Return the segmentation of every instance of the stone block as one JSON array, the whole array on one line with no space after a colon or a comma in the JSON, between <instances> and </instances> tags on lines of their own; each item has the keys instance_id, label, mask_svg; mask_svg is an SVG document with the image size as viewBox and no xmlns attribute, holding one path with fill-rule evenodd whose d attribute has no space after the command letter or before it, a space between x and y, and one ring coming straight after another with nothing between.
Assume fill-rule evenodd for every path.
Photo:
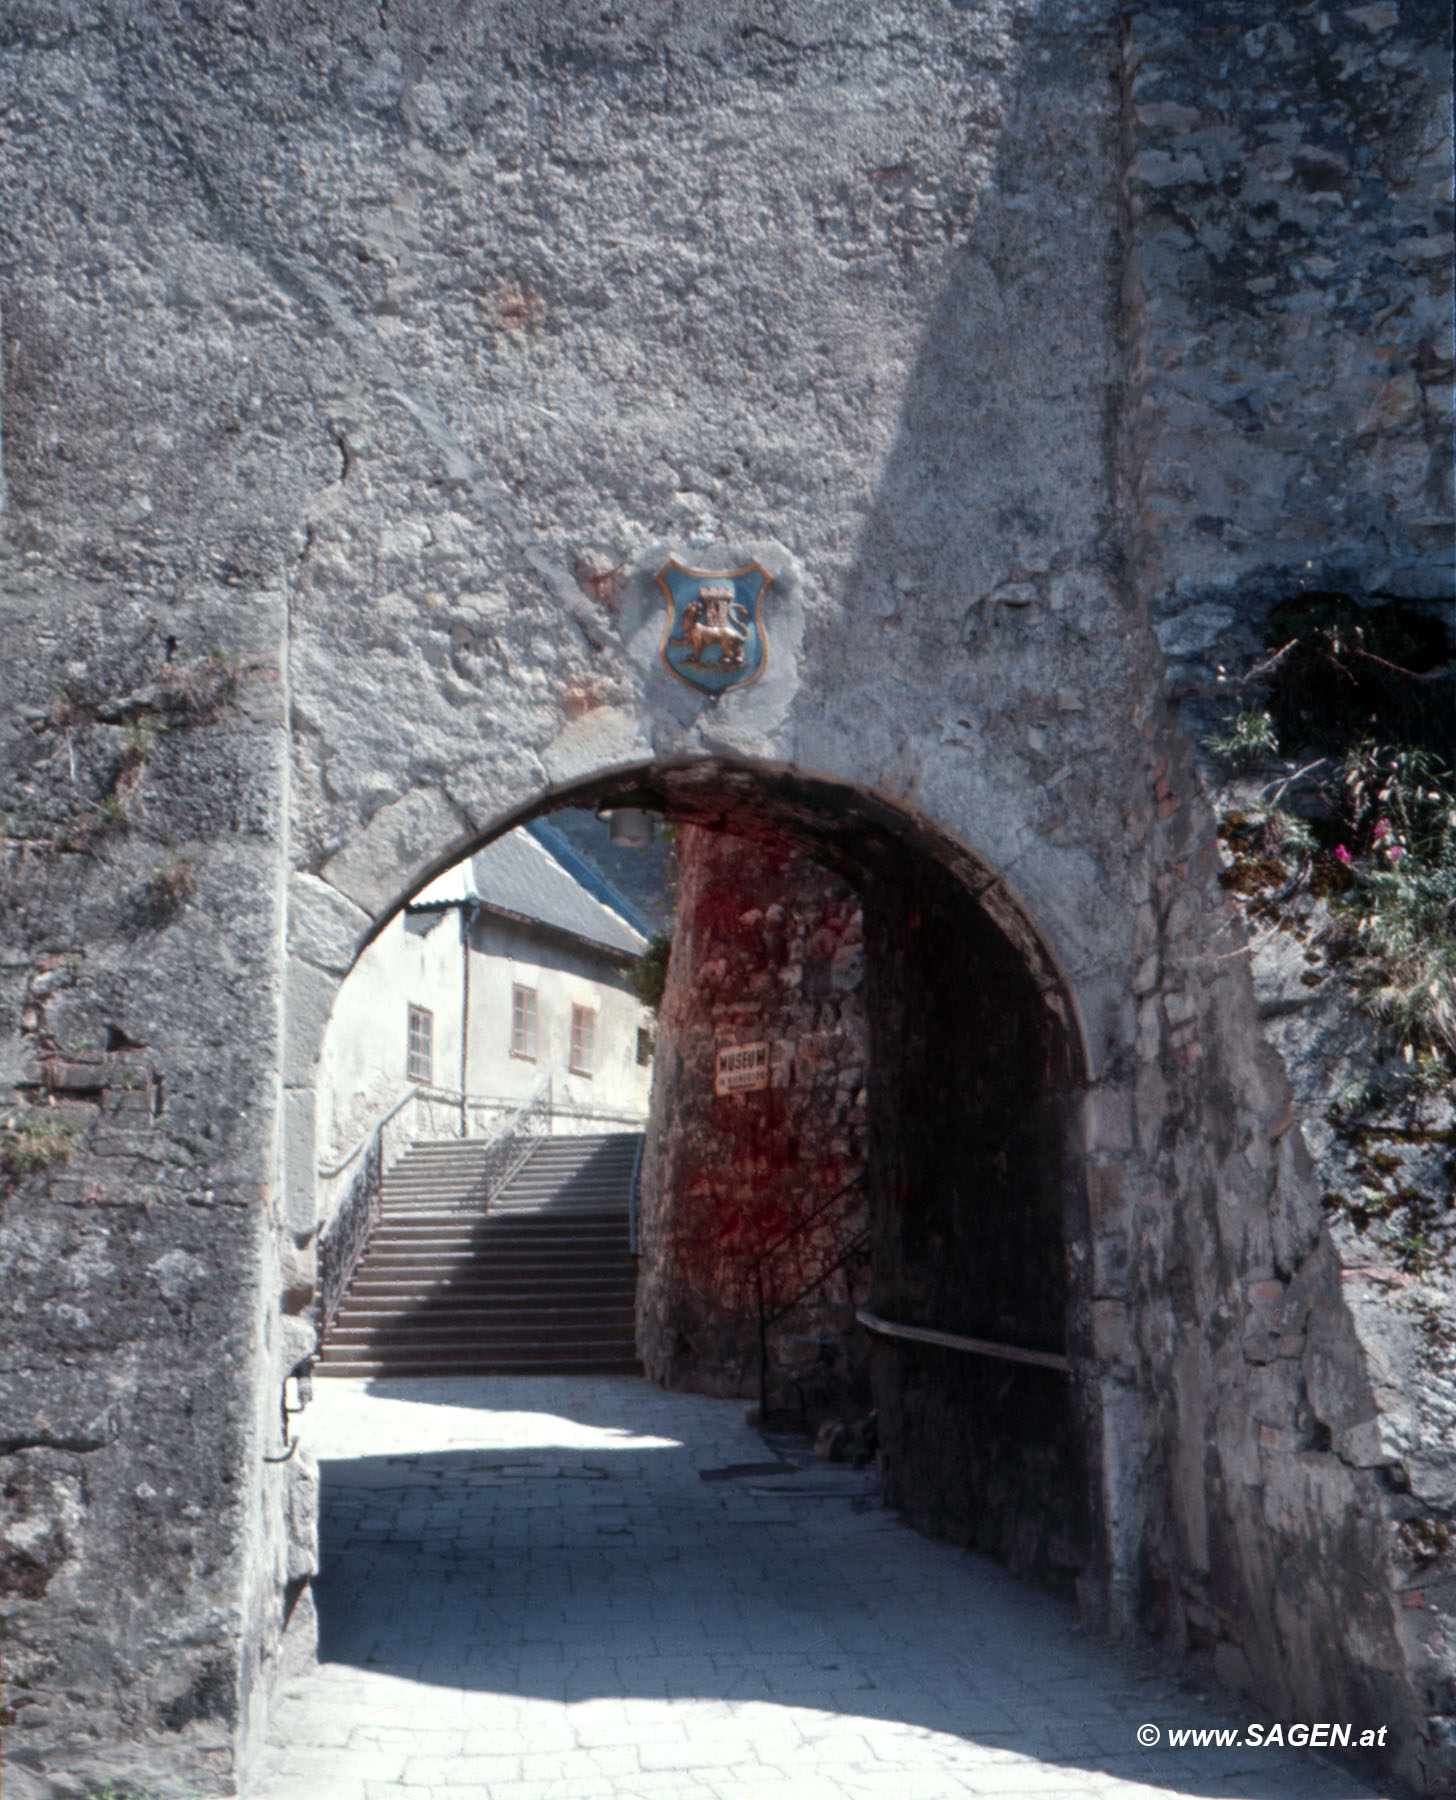
<instances>
[{"instance_id":1,"label":"stone block","mask_svg":"<svg viewBox=\"0 0 1456 1800\"><path fill-rule=\"evenodd\" d=\"M1216 1646L1214 1652L1214 1672L1222 1685L1236 1692L1252 1695L1256 1688L1254 1673L1242 1648L1238 1645L1224 1640Z\"/></svg>"},{"instance_id":2,"label":"stone block","mask_svg":"<svg viewBox=\"0 0 1456 1800\"><path fill-rule=\"evenodd\" d=\"M346 974L373 921L370 914L328 882L304 871L291 876L288 897L288 945L291 952L339 976Z\"/></svg>"},{"instance_id":3,"label":"stone block","mask_svg":"<svg viewBox=\"0 0 1456 1800\"><path fill-rule=\"evenodd\" d=\"M1084 1172L1088 1199L1089 1228L1100 1263L1111 1255L1113 1246L1117 1247L1116 1260L1124 1259L1132 1222L1133 1207L1122 1168L1116 1164L1088 1164ZM1107 1289L1099 1275L1098 1292L1115 1290Z\"/></svg>"},{"instance_id":4,"label":"stone block","mask_svg":"<svg viewBox=\"0 0 1456 1800\"><path fill-rule=\"evenodd\" d=\"M299 1447L285 1468L286 1492L286 1580L293 1581L311 1576L318 1571L319 1476L317 1465L307 1449Z\"/></svg>"},{"instance_id":5,"label":"stone block","mask_svg":"<svg viewBox=\"0 0 1456 1800\"><path fill-rule=\"evenodd\" d=\"M132 1380L125 1368L116 1370L101 1386L86 1369L60 1366L39 1377L26 1370L0 1371L0 1454L11 1454L24 1446L84 1452L100 1449L114 1440L119 1428L119 1401L123 1400Z\"/></svg>"},{"instance_id":6,"label":"stone block","mask_svg":"<svg viewBox=\"0 0 1456 1800\"><path fill-rule=\"evenodd\" d=\"M1372 1418L1335 1432L1332 1438L1332 1447L1340 1459L1353 1467L1368 1468L1381 1466L1392 1460L1391 1452L1384 1445L1380 1419Z\"/></svg>"},{"instance_id":7,"label":"stone block","mask_svg":"<svg viewBox=\"0 0 1456 1800\"><path fill-rule=\"evenodd\" d=\"M1163 1010L1170 1027L1181 1027L1196 1019L1201 1009L1201 1002L1198 996L1185 992L1166 992L1163 997Z\"/></svg>"},{"instance_id":8,"label":"stone block","mask_svg":"<svg viewBox=\"0 0 1456 1800\"><path fill-rule=\"evenodd\" d=\"M281 1304L286 1313L302 1313L311 1306L316 1292L317 1248L315 1239L302 1248L290 1242L285 1242L280 1249Z\"/></svg>"},{"instance_id":9,"label":"stone block","mask_svg":"<svg viewBox=\"0 0 1456 1800\"><path fill-rule=\"evenodd\" d=\"M323 866L321 873L326 882L375 919L407 896L431 864L440 862L455 848L464 849L471 835L470 821L436 788L416 788L375 811L361 830Z\"/></svg>"},{"instance_id":10,"label":"stone block","mask_svg":"<svg viewBox=\"0 0 1456 1800\"><path fill-rule=\"evenodd\" d=\"M106 1059L103 1053L46 1058L42 1065L45 1084L52 1091L64 1094L99 1093L106 1082Z\"/></svg>"},{"instance_id":11,"label":"stone block","mask_svg":"<svg viewBox=\"0 0 1456 1800\"><path fill-rule=\"evenodd\" d=\"M1095 1155L1120 1155L1133 1148L1133 1106L1131 1093L1125 1088L1105 1086L1090 1091L1086 1097L1084 1120L1085 1143L1089 1152Z\"/></svg>"},{"instance_id":12,"label":"stone block","mask_svg":"<svg viewBox=\"0 0 1456 1800\"><path fill-rule=\"evenodd\" d=\"M1138 1008L1137 1019L1136 1053L1140 1061L1150 1064L1160 1058L1162 1051L1162 1024L1159 1005L1155 998L1144 999Z\"/></svg>"},{"instance_id":13,"label":"stone block","mask_svg":"<svg viewBox=\"0 0 1456 1800\"><path fill-rule=\"evenodd\" d=\"M1097 1300L1091 1305L1093 1355L1101 1362L1130 1366L1136 1365L1137 1355L1131 1314L1127 1305L1121 1301Z\"/></svg>"},{"instance_id":14,"label":"stone block","mask_svg":"<svg viewBox=\"0 0 1456 1800\"><path fill-rule=\"evenodd\" d=\"M284 1217L287 1228L296 1236L307 1238L317 1227L315 1102L312 1089L288 1089L284 1095L284 1152L282 1173L284 1189Z\"/></svg>"},{"instance_id":15,"label":"stone block","mask_svg":"<svg viewBox=\"0 0 1456 1800\"><path fill-rule=\"evenodd\" d=\"M1148 1156L1155 1155L1165 1132L1169 1107L1170 1085L1162 1065L1158 1060L1141 1063L1137 1071L1134 1092L1135 1117L1138 1147Z\"/></svg>"},{"instance_id":16,"label":"stone block","mask_svg":"<svg viewBox=\"0 0 1456 1800\"><path fill-rule=\"evenodd\" d=\"M582 775L595 775L606 769L651 761L652 743L644 722L636 713L624 708L600 706L568 724L541 752L541 760L551 781L561 786Z\"/></svg>"},{"instance_id":17,"label":"stone block","mask_svg":"<svg viewBox=\"0 0 1456 1800\"><path fill-rule=\"evenodd\" d=\"M284 1315L278 1322L278 1363L280 1380L292 1372L299 1364L312 1357L317 1352L318 1340L317 1329L312 1319Z\"/></svg>"},{"instance_id":18,"label":"stone block","mask_svg":"<svg viewBox=\"0 0 1456 1800\"><path fill-rule=\"evenodd\" d=\"M297 955L289 955L285 971L285 1039L284 1080L289 1086L305 1086L313 1079L331 1013L339 992L339 976Z\"/></svg>"}]
</instances>

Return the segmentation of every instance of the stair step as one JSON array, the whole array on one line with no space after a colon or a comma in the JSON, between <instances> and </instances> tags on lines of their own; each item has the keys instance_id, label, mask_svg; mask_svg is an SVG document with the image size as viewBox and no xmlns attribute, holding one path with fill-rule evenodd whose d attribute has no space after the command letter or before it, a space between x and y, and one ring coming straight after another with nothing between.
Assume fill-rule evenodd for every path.
<instances>
[{"instance_id":1,"label":"stair step","mask_svg":"<svg viewBox=\"0 0 1456 1800\"><path fill-rule=\"evenodd\" d=\"M628 1286L635 1285L636 1259L625 1253L604 1254L595 1252L585 1256L544 1256L460 1257L416 1255L394 1252L387 1258L366 1256L356 1271L355 1280L407 1279L472 1280L487 1285L518 1285L522 1280L539 1279L571 1283L609 1280Z\"/></svg>"},{"instance_id":2,"label":"stair step","mask_svg":"<svg viewBox=\"0 0 1456 1800\"><path fill-rule=\"evenodd\" d=\"M488 1213L484 1219L402 1219L386 1215L374 1229L374 1238L448 1238L464 1244L555 1244L568 1237L586 1244L604 1244L615 1238L626 1238L626 1219L606 1219L586 1212L578 1219L512 1219L509 1213Z\"/></svg>"},{"instance_id":3,"label":"stair step","mask_svg":"<svg viewBox=\"0 0 1456 1800\"><path fill-rule=\"evenodd\" d=\"M395 1255L388 1258L367 1258L356 1273L356 1280L372 1286L395 1281L470 1282L483 1287L511 1288L538 1281L558 1286L606 1285L635 1289L636 1264L629 1257L605 1257L493 1260L483 1259Z\"/></svg>"},{"instance_id":4,"label":"stair step","mask_svg":"<svg viewBox=\"0 0 1456 1800\"><path fill-rule=\"evenodd\" d=\"M506 1341L465 1333L423 1341L405 1335L379 1334L362 1335L329 1347L324 1360L332 1361L376 1357L427 1363L432 1357L469 1355L506 1361L531 1359L538 1361L632 1359L637 1355L634 1340L627 1334L594 1334L577 1339L543 1337L538 1339Z\"/></svg>"},{"instance_id":5,"label":"stair step","mask_svg":"<svg viewBox=\"0 0 1456 1800\"><path fill-rule=\"evenodd\" d=\"M556 1209L538 1208L491 1207L488 1211L479 1205L455 1207L432 1201L408 1206L392 1206L381 1209L381 1225L400 1225L413 1229L435 1222L455 1230L475 1227L487 1220L526 1224L529 1228L557 1222L575 1227L584 1227L596 1223L619 1230L627 1228L628 1210L598 1205Z\"/></svg>"},{"instance_id":6,"label":"stair step","mask_svg":"<svg viewBox=\"0 0 1456 1800\"><path fill-rule=\"evenodd\" d=\"M586 1241L564 1239L555 1243L471 1244L454 1244L426 1239L415 1243L397 1242L366 1251L367 1261L383 1260L391 1262L429 1260L445 1263L476 1261L482 1266L517 1267L527 1264L574 1266L599 1261L620 1267L633 1262L633 1255L622 1238L612 1242Z\"/></svg>"},{"instance_id":7,"label":"stair step","mask_svg":"<svg viewBox=\"0 0 1456 1800\"><path fill-rule=\"evenodd\" d=\"M642 1376L642 1366L638 1358L562 1358L450 1355L434 1351L423 1360L391 1354L388 1359L374 1358L316 1362L313 1374L327 1378L369 1378L376 1379L427 1378L440 1376L611 1375Z\"/></svg>"},{"instance_id":8,"label":"stair step","mask_svg":"<svg viewBox=\"0 0 1456 1800\"><path fill-rule=\"evenodd\" d=\"M483 1144L457 1141L416 1145L392 1168L382 1183L381 1217L326 1338L318 1368L321 1374L564 1373L641 1372L634 1341L637 1262L628 1237L630 1187L641 1139L623 1133L586 1138L540 1140L487 1205L490 1170Z\"/></svg>"},{"instance_id":9,"label":"stair step","mask_svg":"<svg viewBox=\"0 0 1456 1800\"><path fill-rule=\"evenodd\" d=\"M528 1349L567 1350L583 1353L605 1345L615 1353L634 1354L636 1337L631 1330L604 1326L560 1332L547 1328L496 1328L468 1321L427 1330L409 1322L393 1325L348 1326L331 1333L331 1345L339 1349L366 1347L416 1347L422 1349L463 1345L496 1348L504 1352L524 1351Z\"/></svg>"},{"instance_id":10,"label":"stair step","mask_svg":"<svg viewBox=\"0 0 1456 1800\"><path fill-rule=\"evenodd\" d=\"M564 1270L555 1265L527 1266L511 1271L490 1271L470 1264L426 1264L396 1269L362 1267L354 1284L361 1289L420 1285L469 1287L509 1292L532 1284L564 1289L622 1288L625 1292L635 1288L634 1267Z\"/></svg>"},{"instance_id":11,"label":"stair step","mask_svg":"<svg viewBox=\"0 0 1456 1800\"><path fill-rule=\"evenodd\" d=\"M533 1288L509 1293L468 1291L455 1293L440 1288L418 1292L371 1293L343 1303L336 1315L336 1322L374 1316L383 1311L423 1321L468 1312L478 1316L527 1315L565 1319L611 1311L616 1317L629 1318L635 1314L635 1298L608 1289L582 1293L545 1293Z\"/></svg>"},{"instance_id":12,"label":"stair step","mask_svg":"<svg viewBox=\"0 0 1456 1800\"><path fill-rule=\"evenodd\" d=\"M579 1218L558 1214L552 1216L503 1214L457 1220L427 1217L416 1220L388 1216L376 1227L374 1235L384 1232L395 1238L419 1240L432 1237L483 1246L519 1244L539 1244L550 1246L572 1241L587 1243L628 1242L630 1229L625 1218L613 1219L590 1214Z\"/></svg>"},{"instance_id":13,"label":"stair step","mask_svg":"<svg viewBox=\"0 0 1456 1800\"><path fill-rule=\"evenodd\" d=\"M451 1268L477 1262L482 1268L561 1267L577 1268L600 1264L621 1272L635 1268L635 1259L624 1243L613 1244L567 1243L548 1247L521 1245L511 1247L459 1245L426 1241L418 1244L396 1243L369 1249L360 1267L395 1266L424 1261Z\"/></svg>"},{"instance_id":14,"label":"stair step","mask_svg":"<svg viewBox=\"0 0 1456 1800\"><path fill-rule=\"evenodd\" d=\"M437 1225L402 1228L390 1224L377 1228L370 1246L382 1239L381 1247L408 1249L431 1247L479 1255L510 1254L536 1249L546 1255L567 1248L628 1254L629 1234L622 1226L586 1227L567 1225L549 1230L466 1228L449 1228Z\"/></svg>"},{"instance_id":15,"label":"stair step","mask_svg":"<svg viewBox=\"0 0 1456 1800\"><path fill-rule=\"evenodd\" d=\"M426 1313L415 1307L345 1307L329 1328L329 1339L337 1344L360 1332L399 1330L424 1337L431 1332L466 1330L511 1334L528 1340L569 1331L575 1339L586 1331L634 1337L635 1307L583 1307L555 1312L505 1312L477 1307L431 1307Z\"/></svg>"},{"instance_id":16,"label":"stair step","mask_svg":"<svg viewBox=\"0 0 1456 1800\"><path fill-rule=\"evenodd\" d=\"M423 1254L446 1260L468 1259L488 1263L518 1263L523 1259L536 1262L577 1262L599 1258L611 1261L631 1260L632 1254L623 1233L616 1241L584 1240L563 1236L553 1241L499 1243L491 1241L459 1244L443 1243L427 1238L413 1242L397 1242L380 1247L379 1255L417 1259ZM374 1255L372 1247L365 1255Z\"/></svg>"},{"instance_id":17,"label":"stair step","mask_svg":"<svg viewBox=\"0 0 1456 1800\"><path fill-rule=\"evenodd\" d=\"M425 1342L382 1334L329 1346L322 1360L327 1363L368 1359L410 1362L424 1366L445 1357L487 1359L500 1363L636 1360L636 1347L629 1335L600 1335L579 1340L548 1339L520 1342L491 1341L464 1334Z\"/></svg>"},{"instance_id":18,"label":"stair step","mask_svg":"<svg viewBox=\"0 0 1456 1800\"><path fill-rule=\"evenodd\" d=\"M432 1252L444 1256L465 1256L488 1260L526 1256L546 1261L561 1256L601 1256L609 1258L631 1257L627 1232L592 1234L562 1231L548 1235L516 1236L484 1234L455 1237L427 1232L395 1235L378 1246L380 1253L415 1255Z\"/></svg>"},{"instance_id":19,"label":"stair step","mask_svg":"<svg viewBox=\"0 0 1456 1800\"><path fill-rule=\"evenodd\" d=\"M467 1312L477 1316L514 1320L600 1316L629 1319L635 1315L635 1297L625 1290L604 1288L594 1292L540 1295L535 1289L506 1294L438 1289L421 1293L378 1292L350 1297L340 1308L335 1320L389 1313L426 1322L439 1317L455 1317Z\"/></svg>"},{"instance_id":20,"label":"stair step","mask_svg":"<svg viewBox=\"0 0 1456 1800\"><path fill-rule=\"evenodd\" d=\"M548 1249L521 1247L505 1251L488 1250L480 1252L423 1246L416 1248L395 1245L368 1252L355 1270L358 1278L424 1268L460 1278L470 1272L485 1279L503 1275L514 1278L538 1272L544 1276L558 1275L576 1278L585 1275L609 1276L630 1283L635 1282L637 1259L623 1246L561 1246Z\"/></svg>"}]
</instances>

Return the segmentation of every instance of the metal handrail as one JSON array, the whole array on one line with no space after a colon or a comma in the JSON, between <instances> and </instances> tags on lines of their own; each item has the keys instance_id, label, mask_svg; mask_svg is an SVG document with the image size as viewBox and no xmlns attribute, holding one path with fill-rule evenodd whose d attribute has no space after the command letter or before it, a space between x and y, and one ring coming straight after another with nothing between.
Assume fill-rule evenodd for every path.
<instances>
[{"instance_id":1,"label":"metal handrail","mask_svg":"<svg viewBox=\"0 0 1456 1800\"><path fill-rule=\"evenodd\" d=\"M507 1147L519 1132L523 1122L532 1114L550 1111L551 1080L549 1076L540 1081L530 1096L515 1109L496 1130L480 1144L480 1155L488 1160L494 1151L507 1150L499 1168L487 1171L483 1197L487 1205L499 1189L518 1169L535 1148L534 1140L523 1151L519 1161L511 1162Z\"/></svg>"},{"instance_id":2,"label":"metal handrail","mask_svg":"<svg viewBox=\"0 0 1456 1800\"><path fill-rule=\"evenodd\" d=\"M755 1271L758 1308L759 1393L759 1423L767 1422L767 1328L788 1314L806 1296L856 1256L870 1241L871 1231L868 1226L855 1235L836 1260L823 1269L788 1301L771 1314L766 1313L760 1272Z\"/></svg>"},{"instance_id":3,"label":"metal handrail","mask_svg":"<svg viewBox=\"0 0 1456 1800\"><path fill-rule=\"evenodd\" d=\"M867 1329L879 1335L927 1343L985 1357L1049 1369L1064 1373L1075 1373L1075 1368L1071 1359L1063 1354L1029 1349L925 1327L910 1326L885 1320L864 1308L856 1308L856 1320Z\"/></svg>"},{"instance_id":4,"label":"metal handrail","mask_svg":"<svg viewBox=\"0 0 1456 1800\"><path fill-rule=\"evenodd\" d=\"M645 1131L639 1138L635 1154L629 1192L629 1249L631 1254L636 1255L638 1247L637 1232L638 1185L646 1139Z\"/></svg>"},{"instance_id":5,"label":"metal handrail","mask_svg":"<svg viewBox=\"0 0 1456 1800\"><path fill-rule=\"evenodd\" d=\"M317 1255L318 1330L321 1339L331 1324L380 1215L382 1184L382 1133L388 1118L379 1121L365 1142L363 1165L350 1185L349 1191L318 1238ZM388 1117L400 1110L396 1106Z\"/></svg>"},{"instance_id":6,"label":"metal handrail","mask_svg":"<svg viewBox=\"0 0 1456 1800\"><path fill-rule=\"evenodd\" d=\"M319 1236L317 1282L320 1337L330 1326L382 1213L383 1131L411 1100L436 1101L448 1097L447 1092L416 1085L379 1118L361 1143L332 1171L323 1172L326 1178L335 1178L363 1153L364 1161L346 1196ZM487 1204L535 1146L531 1145L513 1162L509 1148L526 1117L549 1108L550 1080L548 1076L479 1147L488 1165L494 1151L505 1151L497 1168L488 1170L484 1196Z\"/></svg>"},{"instance_id":7,"label":"metal handrail","mask_svg":"<svg viewBox=\"0 0 1456 1800\"><path fill-rule=\"evenodd\" d=\"M364 1133L353 1148L341 1161L331 1168L318 1168L318 1178L325 1180L335 1179L365 1150L376 1133L380 1130L412 1101L425 1100L443 1102L447 1104L458 1102L462 1097L458 1092L430 1087L419 1084L411 1084L384 1114L379 1117Z\"/></svg>"},{"instance_id":8,"label":"metal handrail","mask_svg":"<svg viewBox=\"0 0 1456 1800\"><path fill-rule=\"evenodd\" d=\"M789 1314L799 1302L840 1268L854 1259L869 1243L871 1236L870 1228L866 1226L846 1243L838 1257L814 1276L792 1296L775 1310L766 1314L764 1321L766 1326L771 1326Z\"/></svg>"}]
</instances>

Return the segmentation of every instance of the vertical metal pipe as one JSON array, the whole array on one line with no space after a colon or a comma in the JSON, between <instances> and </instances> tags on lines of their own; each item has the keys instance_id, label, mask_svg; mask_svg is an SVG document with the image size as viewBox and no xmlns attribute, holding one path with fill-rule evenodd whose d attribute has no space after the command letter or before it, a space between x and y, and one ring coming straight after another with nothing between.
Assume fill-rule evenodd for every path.
<instances>
[{"instance_id":1,"label":"vertical metal pipe","mask_svg":"<svg viewBox=\"0 0 1456 1800\"><path fill-rule=\"evenodd\" d=\"M462 1002L460 1036L461 1040L460 1065L460 1105L461 1127L460 1134L463 1139L469 1137L468 1094L468 1053L470 990L470 935L472 920L472 909L468 902L462 902L460 912L462 963Z\"/></svg>"},{"instance_id":2,"label":"vertical metal pipe","mask_svg":"<svg viewBox=\"0 0 1456 1800\"><path fill-rule=\"evenodd\" d=\"M759 1370L759 1424L761 1429L767 1426L767 1355L765 1310L761 1266L754 1269L757 1294Z\"/></svg>"}]
</instances>

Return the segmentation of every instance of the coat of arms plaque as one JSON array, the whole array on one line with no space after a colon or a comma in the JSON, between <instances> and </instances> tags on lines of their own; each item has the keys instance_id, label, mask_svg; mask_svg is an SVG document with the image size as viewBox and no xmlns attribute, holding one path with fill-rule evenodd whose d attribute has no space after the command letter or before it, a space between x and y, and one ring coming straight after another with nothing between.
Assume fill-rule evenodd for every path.
<instances>
[{"instance_id":1,"label":"coat of arms plaque","mask_svg":"<svg viewBox=\"0 0 1456 1800\"><path fill-rule=\"evenodd\" d=\"M761 599L773 576L756 561L725 573L697 570L670 559L655 576L666 598L668 618L660 648L661 659L673 675L715 698L731 687L749 684L762 674L767 663L767 645L761 618Z\"/></svg>"}]
</instances>

